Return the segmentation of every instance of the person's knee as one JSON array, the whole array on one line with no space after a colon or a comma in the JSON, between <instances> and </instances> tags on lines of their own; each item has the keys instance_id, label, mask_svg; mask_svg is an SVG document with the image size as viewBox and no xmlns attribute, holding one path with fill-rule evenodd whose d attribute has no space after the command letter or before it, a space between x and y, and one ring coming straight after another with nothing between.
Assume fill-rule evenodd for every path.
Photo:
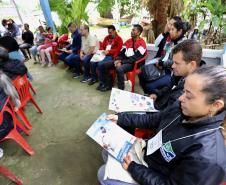
<instances>
[{"instance_id":1,"label":"person's knee","mask_svg":"<svg viewBox=\"0 0 226 185\"><path fill-rule=\"evenodd\" d=\"M97 174L98 180L102 185L103 185L104 177L105 173L105 169L106 165L102 165L99 169Z\"/></svg>"},{"instance_id":2,"label":"person's knee","mask_svg":"<svg viewBox=\"0 0 226 185\"><path fill-rule=\"evenodd\" d=\"M116 69L116 73L119 74L124 73L123 68L121 67L117 67Z\"/></svg>"}]
</instances>

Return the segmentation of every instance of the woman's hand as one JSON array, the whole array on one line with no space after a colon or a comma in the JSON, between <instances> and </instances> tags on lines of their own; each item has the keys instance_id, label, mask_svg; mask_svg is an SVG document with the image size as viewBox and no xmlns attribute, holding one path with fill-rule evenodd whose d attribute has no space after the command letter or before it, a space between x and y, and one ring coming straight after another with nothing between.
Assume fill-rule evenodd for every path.
<instances>
[{"instance_id":1,"label":"woman's hand","mask_svg":"<svg viewBox=\"0 0 226 185\"><path fill-rule=\"evenodd\" d=\"M129 154L128 154L124 157L124 161L122 165L125 170L128 170L128 168L131 162L132 162Z\"/></svg>"},{"instance_id":2,"label":"woman's hand","mask_svg":"<svg viewBox=\"0 0 226 185\"><path fill-rule=\"evenodd\" d=\"M111 114L107 116L107 120L111 120L112 122L117 123L118 119L118 115L112 114Z\"/></svg>"}]
</instances>

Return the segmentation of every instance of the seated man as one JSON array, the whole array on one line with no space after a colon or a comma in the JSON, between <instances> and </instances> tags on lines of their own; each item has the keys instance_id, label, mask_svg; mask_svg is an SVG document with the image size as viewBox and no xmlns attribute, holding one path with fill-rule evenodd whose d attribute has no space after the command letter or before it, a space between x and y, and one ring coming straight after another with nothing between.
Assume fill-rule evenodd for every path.
<instances>
[{"instance_id":1,"label":"seated man","mask_svg":"<svg viewBox=\"0 0 226 185\"><path fill-rule=\"evenodd\" d=\"M166 86L160 89L156 89L153 94L150 95L150 99L151 97L155 102L155 108L159 110L165 109L168 106L173 104L179 97L183 92L184 84L184 79L190 74L197 68L206 62L202 61L201 62L202 54L202 48L199 42L192 40L189 39L182 42L175 46L172 51L173 61L172 70L173 68L173 73L172 82L170 86Z\"/></svg>"},{"instance_id":2,"label":"seated man","mask_svg":"<svg viewBox=\"0 0 226 185\"><path fill-rule=\"evenodd\" d=\"M22 32L22 36L23 44L20 45L20 48L25 58L25 60L28 60L30 57L31 59L31 57L29 49L33 45L34 37L33 33L29 30L29 26L28 24L24 24L24 30ZM28 53L28 54L27 56L26 49ZM29 54L29 58L28 56Z\"/></svg>"},{"instance_id":3,"label":"seated man","mask_svg":"<svg viewBox=\"0 0 226 185\"><path fill-rule=\"evenodd\" d=\"M118 35L114 26L113 25L109 25L111 26L108 26L108 36L105 37L103 42L101 45L99 50L103 51L104 52L106 56L105 57L102 61L94 62L91 63L91 76L92 80L89 83L89 85L92 85L97 82L97 74L96 70L98 66L100 84L104 84L105 83L102 75L102 69L105 62L110 61L112 62L115 57L118 56L123 44L123 42L122 38Z\"/></svg>"},{"instance_id":4,"label":"seated man","mask_svg":"<svg viewBox=\"0 0 226 185\"><path fill-rule=\"evenodd\" d=\"M112 78L110 74L110 69L115 68L116 68L117 77L118 81L118 88L124 90L125 85L124 78L124 74L127 72L132 71L134 67L134 63L145 55L146 49L146 44L145 42L140 36L143 30L143 28L138 24L133 26L133 28L131 32L131 37L133 38L128 39L123 45L122 49L114 62L110 61L104 63L100 71L100 73L103 77L104 84L100 84L97 89L101 91L106 91L111 90L113 84L112 83Z\"/></svg>"},{"instance_id":5,"label":"seated man","mask_svg":"<svg viewBox=\"0 0 226 185\"><path fill-rule=\"evenodd\" d=\"M75 61L76 65L75 72L76 70L76 74L78 74L81 68L80 63L80 59L83 63L84 67L84 75L82 80L80 81L83 83L88 82L91 80L90 69L90 61L93 55L97 50L99 45L97 38L94 36L90 35L89 30L89 26L87 25L81 25L80 29L82 37L82 47L80 53L80 57L78 61ZM74 78L78 78L78 76L74 76Z\"/></svg>"},{"instance_id":6,"label":"seated man","mask_svg":"<svg viewBox=\"0 0 226 185\"><path fill-rule=\"evenodd\" d=\"M72 43L70 44L65 48L63 48L63 53L59 56L59 60L61 60L67 65L71 68L76 68L76 61L80 59L79 53L81 48L81 34L80 34L76 24L72 22L68 24L68 28L69 30L72 34ZM81 74L81 70L80 68L78 73L78 71L74 71L74 75L72 76L80 76Z\"/></svg>"}]
</instances>

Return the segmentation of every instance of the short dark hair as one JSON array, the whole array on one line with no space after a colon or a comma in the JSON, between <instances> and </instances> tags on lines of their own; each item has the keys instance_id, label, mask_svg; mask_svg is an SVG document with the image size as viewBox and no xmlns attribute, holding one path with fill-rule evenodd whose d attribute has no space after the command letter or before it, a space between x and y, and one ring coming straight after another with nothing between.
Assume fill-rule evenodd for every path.
<instances>
[{"instance_id":1,"label":"short dark hair","mask_svg":"<svg viewBox=\"0 0 226 185\"><path fill-rule=\"evenodd\" d=\"M70 22L67 27L69 28L69 27L73 25L77 26L78 25L74 22Z\"/></svg>"},{"instance_id":2,"label":"short dark hair","mask_svg":"<svg viewBox=\"0 0 226 185\"><path fill-rule=\"evenodd\" d=\"M18 51L19 50L19 46L16 40L10 36L3 36L5 37L1 37L0 40L0 46L1 46L8 50L8 52Z\"/></svg>"},{"instance_id":3,"label":"short dark hair","mask_svg":"<svg viewBox=\"0 0 226 185\"><path fill-rule=\"evenodd\" d=\"M143 27L139 24L132 25L134 26L132 27L137 28L140 33L140 35L143 31Z\"/></svg>"},{"instance_id":4,"label":"short dark hair","mask_svg":"<svg viewBox=\"0 0 226 185\"><path fill-rule=\"evenodd\" d=\"M176 22L181 21L182 21L181 17L179 16L173 16L171 19L175 20Z\"/></svg>"},{"instance_id":5,"label":"short dark hair","mask_svg":"<svg viewBox=\"0 0 226 185\"><path fill-rule=\"evenodd\" d=\"M26 25L29 29L29 24L27 22L26 24L25 22L24 27Z\"/></svg>"},{"instance_id":6,"label":"short dark hair","mask_svg":"<svg viewBox=\"0 0 226 185\"><path fill-rule=\"evenodd\" d=\"M2 20L2 24L3 26L7 25L7 20L5 19Z\"/></svg>"},{"instance_id":7,"label":"short dark hair","mask_svg":"<svg viewBox=\"0 0 226 185\"><path fill-rule=\"evenodd\" d=\"M114 25L109 25L107 28L112 30L115 31L116 29Z\"/></svg>"},{"instance_id":8,"label":"short dark hair","mask_svg":"<svg viewBox=\"0 0 226 185\"><path fill-rule=\"evenodd\" d=\"M196 62L198 66L200 66L202 55L202 48L199 42L193 39L188 39L176 45L172 50L172 55L174 55L178 53L178 52L182 52L183 58L183 60L187 63L192 62L190 61L194 61Z\"/></svg>"}]
</instances>

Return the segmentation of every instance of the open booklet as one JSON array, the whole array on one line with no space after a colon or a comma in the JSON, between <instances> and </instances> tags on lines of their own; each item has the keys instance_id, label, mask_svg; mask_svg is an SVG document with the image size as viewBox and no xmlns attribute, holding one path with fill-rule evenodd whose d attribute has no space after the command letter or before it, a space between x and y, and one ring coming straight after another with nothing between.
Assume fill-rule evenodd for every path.
<instances>
[{"instance_id":1,"label":"open booklet","mask_svg":"<svg viewBox=\"0 0 226 185\"><path fill-rule=\"evenodd\" d=\"M106 119L107 117L106 113L103 113L92 125L88 130L86 133L89 136L93 139L112 155L112 156L120 162L123 162L124 157L129 151L136 140L136 137L128 133L112 121Z\"/></svg>"},{"instance_id":2,"label":"open booklet","mask_svg":"<svg viewBox=\"0 0 226 185\"><path fill-rule=\"evenodd\" d=\"M153 100L148 97L126 91L120 90L121 89L112 88L109 104L109 110L112 110L116 112L157 112L159 111L155 109L154 106Z\"/></svg>"}]
</instances>

